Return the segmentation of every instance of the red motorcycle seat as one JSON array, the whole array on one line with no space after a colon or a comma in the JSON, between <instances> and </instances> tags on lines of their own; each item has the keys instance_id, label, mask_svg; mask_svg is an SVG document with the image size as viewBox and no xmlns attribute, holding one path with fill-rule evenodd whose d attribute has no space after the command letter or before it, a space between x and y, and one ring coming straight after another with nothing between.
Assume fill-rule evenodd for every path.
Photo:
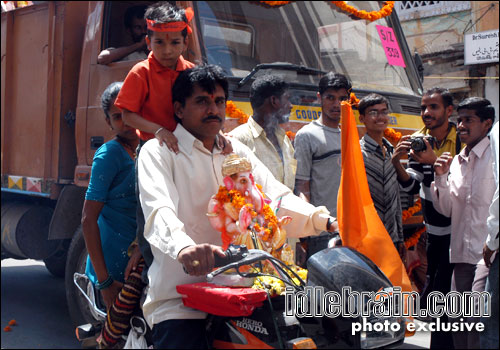
<instances>
[{"instance_id":1,"label":"red motorcycle seat","mask_svg":"<svg viewBox=\"0 0 500 350\"><path fill-rule=\"evenodd\" d=\"M231 287L221 286L205 282L180 285L176 287L178 293L182 295L182 300L184 305L192 308L218 316L235 317L248 316L252 314L254 309L263 305L263 301L267 299L267 293L262 290L245 287Z\"/></svg>"}]
</instances>

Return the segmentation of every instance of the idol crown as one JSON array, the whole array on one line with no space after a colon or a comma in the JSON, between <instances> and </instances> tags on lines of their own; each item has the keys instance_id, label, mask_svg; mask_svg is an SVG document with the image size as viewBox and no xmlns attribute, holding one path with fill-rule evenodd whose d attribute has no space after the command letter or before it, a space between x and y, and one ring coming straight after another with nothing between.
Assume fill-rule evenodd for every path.
<instances>
[{"instance_id":1,"label":"idol crown","mask_svg":"<svg viewBox=\"0 0 500 350\"><path fill-rule=\"evenodd\" d=\"M250 162L244 157L239 157L236 153L232 153L226 157L222 165L222 174L224 177L228 176L233 175L240 172L251 171L252 167Z\"/></svg>"}]
</instances>

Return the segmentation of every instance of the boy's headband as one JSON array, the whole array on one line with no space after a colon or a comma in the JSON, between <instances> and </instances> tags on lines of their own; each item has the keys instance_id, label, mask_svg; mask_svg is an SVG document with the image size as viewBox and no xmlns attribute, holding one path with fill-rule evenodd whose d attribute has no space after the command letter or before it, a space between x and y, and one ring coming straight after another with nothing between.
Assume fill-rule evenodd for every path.
<instances>
[{"instance_id":1,"label":"boy's headband","mask_svg":"<svg viewBox=\"0 0 500 350\"><path fill-rule=\"evenodd\" d=\"M147 29L157 32L176 32L181 31L187 28L188 35L192 33L192 29L190 28L188 24L192 19L194 15L193 9L189 7L185 9L185 14L187 19L187 23L183 21L179 21L166 23L159 23L153 20L147 19Z\"/></svg>"}]
</instances>

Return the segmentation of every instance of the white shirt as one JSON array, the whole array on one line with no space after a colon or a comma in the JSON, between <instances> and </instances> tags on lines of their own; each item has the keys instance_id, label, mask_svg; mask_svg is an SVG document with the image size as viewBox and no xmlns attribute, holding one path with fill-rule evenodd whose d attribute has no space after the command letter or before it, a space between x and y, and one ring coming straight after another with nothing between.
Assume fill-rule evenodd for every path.
<instances>
[{"instance_id":1,"label":"white shirt","mask_svg":"<svg viewBox=\"0 0 500 350\"><path fill-rule=\"evenodd\" d=\"M294 157L294 149L290 140L283 129L279 126L276 127L275 134L282 152L283 160L280 156L274 145L267 137L265 131L251 116L246 123L232 130L229 135L237 139L249 148L272 173L276 179L288 187L293 191L295 184L295 178L297 167L297 161Z\"/></svg>"},{"instance_id":2,"label":"white shirt","mask_svg":"<svg viewBox=\"0 0 500 350\"><path fill-rule=\"evenodd\" d=\"M212 228L206 216L208 201L224 183L221 168L225 157L216 146L212 153L206 149L203 144L179 124L174 132L178 140L179 151L177 155L169 150L165 145L160 146L156 139L149 140L142 148L138 160L138 178L141 203L145 218L144 236L151 245L154 260L148 271L149 285L146 299L143 306L144 315L150 327L168 319L198 319L207 317L205 313L186 307L182 303L180 295L176 291L176 285L205 281L205 277L188 276L183 270L182 266L176 259L179 252L185 247L196 244L206 243L221 245L221 234ZM289 189L274 178L270 172L252 153L248 148L236 140L232 140L232 146L235 153L246 158L251 162L256 183L260 184L268 197L273 200L270 207L275 208L283 195L277 217L289 215L294 219L285 228L289 237L299 237L320 234L326 227L328 212L325 207L315 207L293 195Z\"/></svg>"},{"instance_id":3,"label":"white shirt","mask_svg":"<svg viewBox=\"0 0 500 350\"><path fill-rule=\"evenodd\" d=\"M499 240L498 236L499 228L499 158L499 122L496 122L492 129L490 133L490 140L492 156L493 166L493 171L495 178L496 186L496 190L493 196L493 199L489 209L489 216L487 220L488 234L487 238L486 243L491 250L497 250L499 247Z\"/></svg>"},{"instance_id":4,"label":"white shirt","mask_svg":"<svg viewBox=\"0 0 500 350\"><path fill-rule=\"evenodd\" d=\"M488 215L488 210L496 187L492 170L492 164L490 144L488 137L484 137L466 156L466 147L454 157L449 169L449 173L441 175L435 175L435 180L431 185L432 197L435 209L445 216L451 216L452 224L450 247L450 263L460 263L477 264L482 262L482 251L488 233L486 223Z\"/></svg>"}]
</instances>

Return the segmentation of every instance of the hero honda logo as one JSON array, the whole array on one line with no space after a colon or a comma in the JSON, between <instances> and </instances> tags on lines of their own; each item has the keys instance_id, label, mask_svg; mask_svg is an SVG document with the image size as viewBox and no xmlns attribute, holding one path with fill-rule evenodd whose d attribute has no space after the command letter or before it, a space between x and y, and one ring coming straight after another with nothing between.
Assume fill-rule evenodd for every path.
<instances>
[{"instance_id":1,"label":"hero honda logo","mask_svg":"<svg viewBox=\"0 0 500 350\"><path fill-rule=\"evenodd\" d=\"M269 334L266 328L264 327L262 322L259 322L251 319L245 318L241 319L243 320L236 320L236 326L245 329L245 330L266 335L270 335Z\"/></svg>"}]
</instances>

